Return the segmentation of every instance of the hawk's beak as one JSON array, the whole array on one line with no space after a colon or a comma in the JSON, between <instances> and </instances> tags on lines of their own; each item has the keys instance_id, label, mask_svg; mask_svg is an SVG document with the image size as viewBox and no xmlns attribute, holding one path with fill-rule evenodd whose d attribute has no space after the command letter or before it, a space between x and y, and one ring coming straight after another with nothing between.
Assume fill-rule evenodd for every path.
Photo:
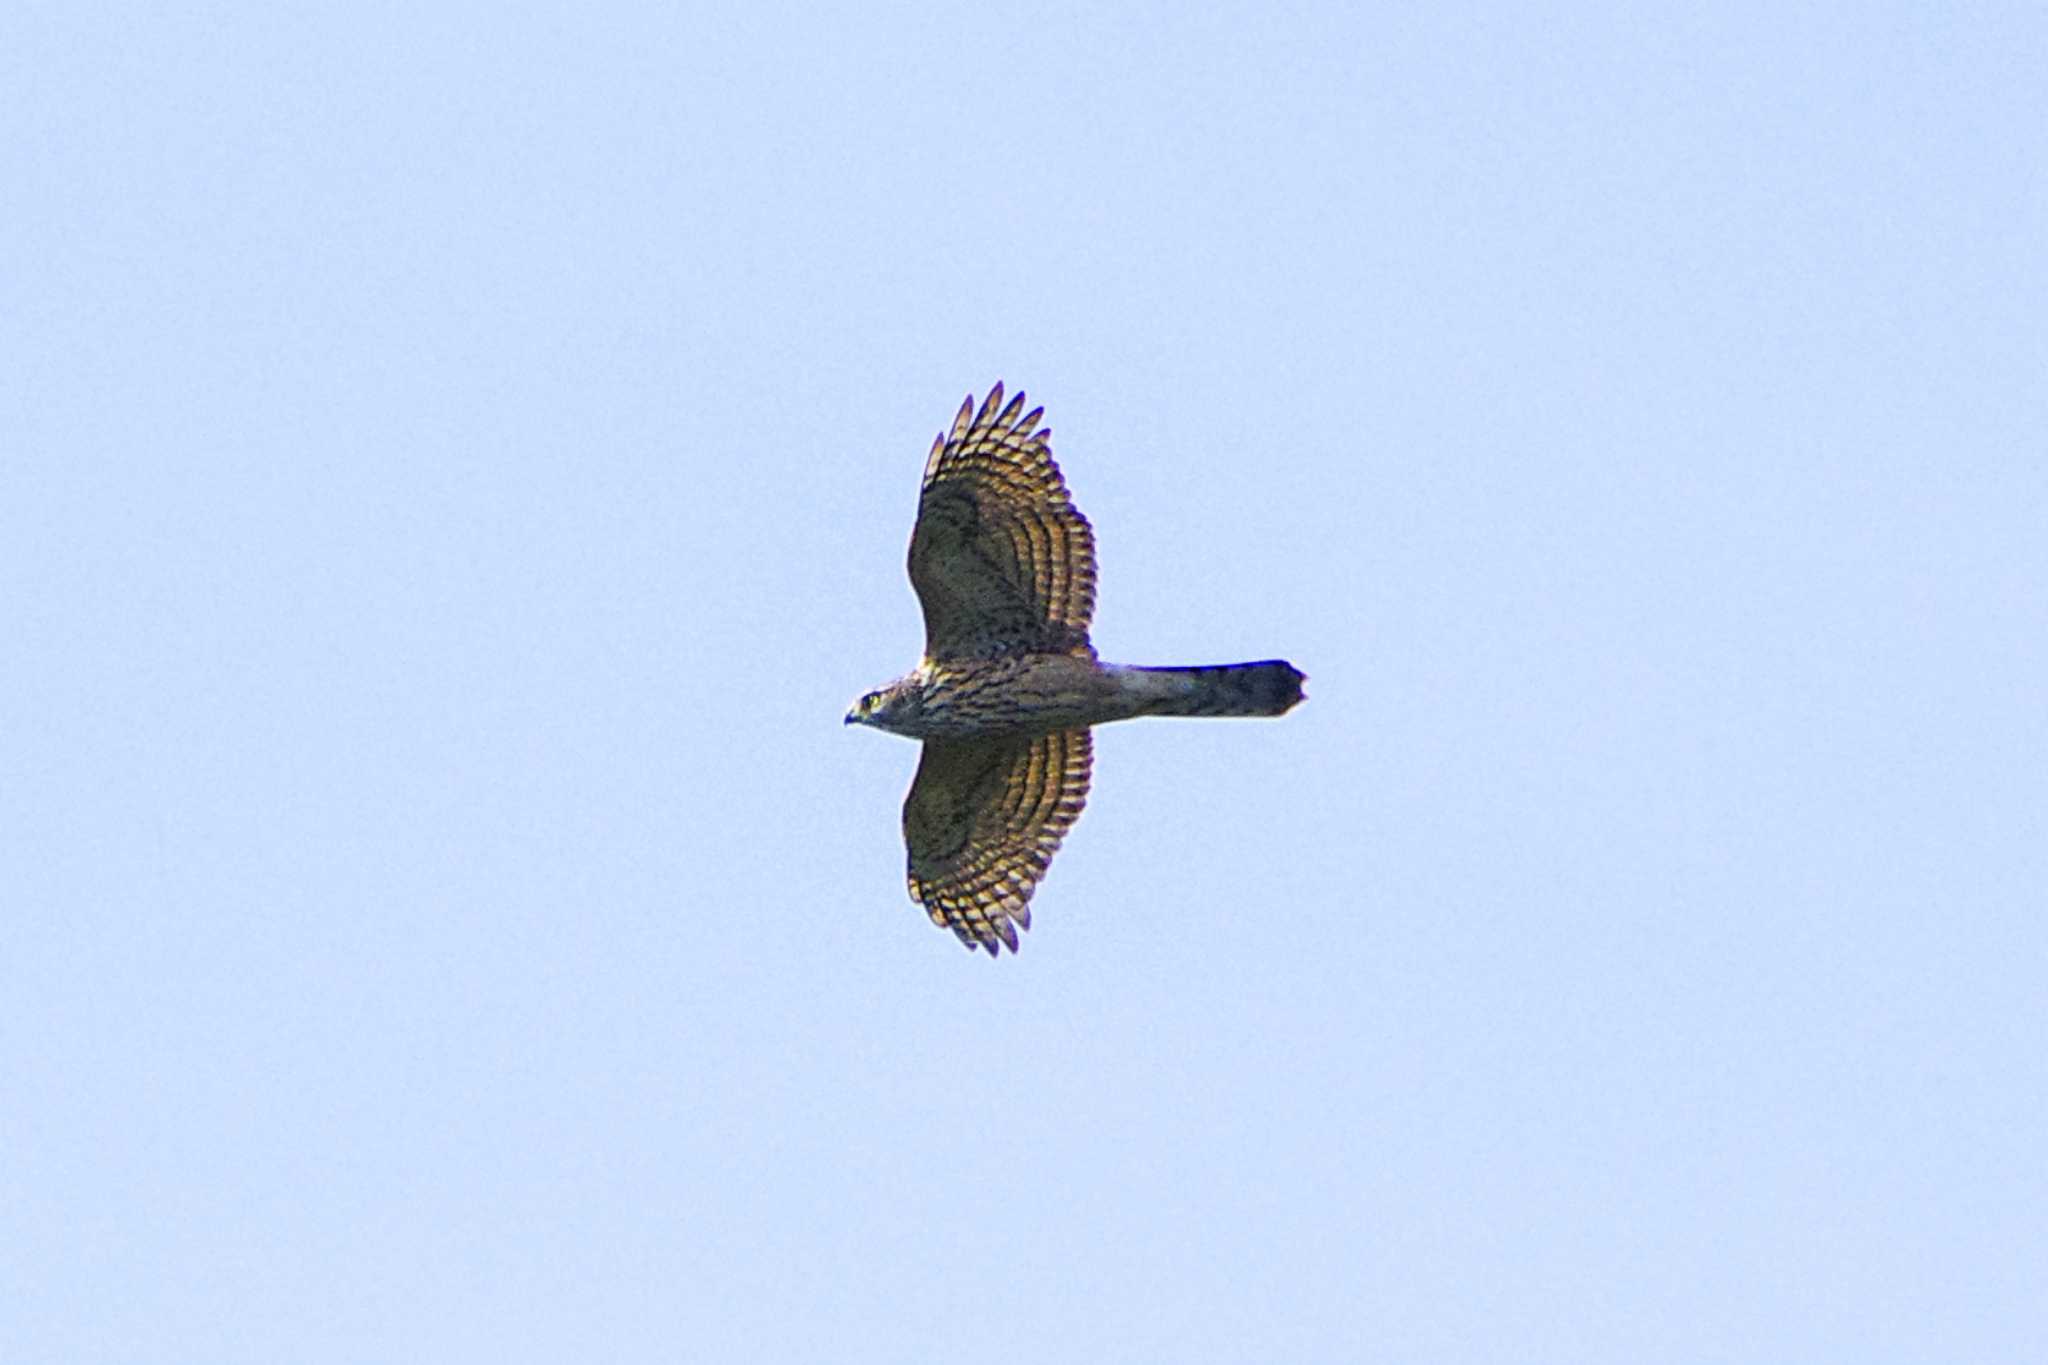
<instances>
[{"instance_id":1,"label":"hawk's beak","mask_svg":"<svg viewBox=\"0 0 2048 1365\"><path fill-rule=\"evenodd\" d=\"M857 717L857 711L851 708L846 714L843 721L844 724L851 724L856 723Z\"/></svg>"}]
</instances>

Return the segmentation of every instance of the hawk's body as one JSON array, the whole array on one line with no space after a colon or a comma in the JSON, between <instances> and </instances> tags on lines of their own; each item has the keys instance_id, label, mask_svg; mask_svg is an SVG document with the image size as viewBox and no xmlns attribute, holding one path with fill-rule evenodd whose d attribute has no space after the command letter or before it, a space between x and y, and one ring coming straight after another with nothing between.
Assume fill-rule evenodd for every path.
<instances>
[{"instance_id":1,"label":"hawk's body","mask_svg":"<svg viewBox=\"0 0 2048 1365\"><path fill-rule=\"evenodd\" d=\"M926 741L924 755L903 812L911 895L970 948L1017 947L1016 927L1029 927L1028 899L1086 799L1092 752L1089 725L1146 715L1279 715L1301 700L1302 674L1283 661L1187 668L1141 668L1098 663L1087 633L1096 595L1093 529L1072 504L1035 409L1026 414L1021 392L1004 408L999 384L976 412L971 396L929 456L908 568L927 623L926 657L910 675L861 699L847 719Z\"/></svg>"}]
</instances>

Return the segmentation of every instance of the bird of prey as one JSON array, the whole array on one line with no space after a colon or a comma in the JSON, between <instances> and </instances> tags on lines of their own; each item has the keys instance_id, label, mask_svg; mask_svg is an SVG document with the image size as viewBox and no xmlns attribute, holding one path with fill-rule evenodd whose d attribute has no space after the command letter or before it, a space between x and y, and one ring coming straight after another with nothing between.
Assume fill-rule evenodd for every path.
<instances>
[{"instance_id":1,"label":"bird of prey","mask_svg":"<svg viewBox=\"0 0 2048 1365\"><path fill-rule=\"evenodd\" d=\"M844 719L921 741L924 751L902 813L910 895L970 949L1018 948L1017 930L1030 927L1029 899L1086 799L1091 769L1091 725L1141 716L1279 716L1302 700L1303 673L1282 660L1189 667L1140 667L1100 663L1089 638L1097 573L1092 527L1072 503L1036 408L1027 412L1022 391L1007 403L998 383L977 410L971 394L930 450L907 565L927 627L924 657L911 673L860 698Z\"/></svg>"}]
</instances>

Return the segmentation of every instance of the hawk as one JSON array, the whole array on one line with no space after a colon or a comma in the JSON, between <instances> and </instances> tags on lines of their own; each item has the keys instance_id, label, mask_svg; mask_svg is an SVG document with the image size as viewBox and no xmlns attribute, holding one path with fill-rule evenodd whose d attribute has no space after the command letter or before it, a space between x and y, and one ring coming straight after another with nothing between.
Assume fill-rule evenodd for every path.
<instances>
[{"instance_id":1,"label":"hawk","mask_svg":"<svg viewBox=\"0 0 2048 1365\"><path fill-rule=\"evenodd\" d=\"M1018 949L1017 930L1029 928L1029 899L1085 803L1091 771L1091 725L1141 716L1279 716L1302 700L1303 673L1284 660L1190 667L1140 667L1100 663L1088 635L1097 586L1093 530L1072 502L1035 407L1026 413L1022 391L1007 402L998 383L977 410L971 394L930 450L907 565L927 627L924 657L910 674L861 697L844 719L923 741L923 754L902 812L910 896L971 949Z\"/></svg>"}]
</instances>

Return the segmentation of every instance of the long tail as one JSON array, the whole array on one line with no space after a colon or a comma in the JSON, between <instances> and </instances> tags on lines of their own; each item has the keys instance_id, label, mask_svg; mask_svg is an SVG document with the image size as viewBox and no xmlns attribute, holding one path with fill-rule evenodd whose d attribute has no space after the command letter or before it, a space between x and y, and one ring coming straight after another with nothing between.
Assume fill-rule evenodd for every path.
<instances>
[{"instance_id":1,"label":"long tail","mask_svg":"<svg viewBox=\"0 0 2048 1365\"><path fill-rule=\"evenodd\" d=\"M1305 675L1285 660L1271 660L1247 663L1184 667L1125 667L1126 688L1141 704L1138 714L1199 717L1280 716L1302 700Z\"/></svg>"}]
</instances>

